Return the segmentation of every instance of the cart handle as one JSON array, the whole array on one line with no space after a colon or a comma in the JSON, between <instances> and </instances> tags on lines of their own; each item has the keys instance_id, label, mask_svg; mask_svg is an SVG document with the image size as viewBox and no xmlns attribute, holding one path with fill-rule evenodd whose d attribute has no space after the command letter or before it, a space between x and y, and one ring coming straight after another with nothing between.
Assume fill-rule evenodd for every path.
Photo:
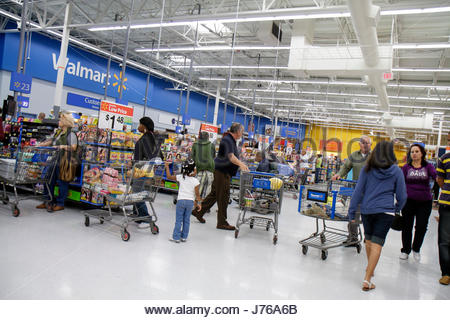
<instances>
[{"instance_id":1,"label":"cart handle","mask_svg":"<svg viewBox=\"0 0 450 320\"><path fill-rule=\"evenodd\" d=\"M269 176L273 177L276 176L275 174L271 173L262 172L254 171L250 171L248 172L243 172L246 173L255 174Z\"/></svg>"},{"instance_id":2,"label":"cart handle","mask_svg":"<svg viewBox=\"0 0 450 320\"><path fill-rule=\"evenodd\" d=\"M339 179L339 181L347 182L356 183L357 183L357 180L342 179Z\"/></svg>"}]
</instances>

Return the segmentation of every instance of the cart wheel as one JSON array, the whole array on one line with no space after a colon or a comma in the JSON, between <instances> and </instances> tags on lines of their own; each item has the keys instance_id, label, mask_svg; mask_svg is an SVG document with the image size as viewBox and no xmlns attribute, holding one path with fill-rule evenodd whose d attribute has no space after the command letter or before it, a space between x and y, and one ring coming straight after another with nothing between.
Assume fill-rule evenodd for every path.
<instances>
[{"instance_id":1,"label":"cart wheel","mask_svg":"<svg viewBox=\"0 0 450 320\"><path fill-rule=\"evenodd\" d=\"M361 246L362 245L358 243L356 246L357 253L359 254L360 253L362 248Z\"/></svg>"},{"instance_id":2,"label":"cart wheel","mask_svg":"<svg viewBox=\"0 0 450 320\"><path fill-rule=\"evenodd\" d=\"M18 217L20 215L20 211L18 207L16 206L14 206L12 211L12 215L15 217Z\"/></svg>"},{"instance_id":3,"label":"cart wheel","mask_svg":"<svg viewBox=\"0 0 450 320\"><path fill-rule=\"evenodd\" d=\"M174 205L178 204L177 203L177 199L174 199L173 202Z\"/></svg>"},{"instance_id":4,"label":"cart wheel","mask_svg":"<svg viewBox=\"0 0 450 320\"><path fill-rule=\"evenodd\" d=\"M251 230L254 226L254 221L255 220L251 219L249 225L249 226Z\"/></svg>"},{"instance_id":5,"label":"cart wheel","mask_svg":"<svg viewBox=\"0 0 450 320\"><path fill-rule=\"evenodd\" d=\"M239 231L237 228L235 231L235 238L237 238L239 233Z\"/></svg>"},{"instance_id":6,"label":"cart wheel","mask_svg":"<svg viewBox=\"0 0 450 320\"><path fill-rule=\"evenodd\" d=\"M269 231L270 227L270 222L268 222L266 226L266 231Z\"/></svg>"},{"instance_id":7,"label":"cart wheel","mask_svg":"<svg viewBox=\"0 0 450 320\"><path fill-rule=\"evenodd\" d=\"M4 205L8 204L9 200L9 198L7 195L6 197L2 199L3 204L6 204Z\"/></svg>"},{"instance_id":8,"label":"cart wheel","mask_svg":"<svg viewBox=\"0 0 450 320\"><path fill-rule=\"evenodd\" d=\"M124 228L121 232L121 237L123 241L129 241L130 237L130 233L125 229Z\"/></svg>"},{"instance_id":9,"label":"cart wheel","mask_svg":"<svg viewBox=\"0 0 450 320\"><path fill-rule=\"evenodd\" d=\"M151 226L151 233L155 235L159 233L159 228L156 224L152 223Z\"/></svg>"},{"instance_id":10,"label":"cart wheel","mask_svg":"<svg viewBox=\"0 0 450 320\"><path fill-rule=\"evenodd\" d=\"M306 255L308 251L308 247L304 245L302 245L302 252L305 256Z\"/></svg>"},{"instance_id":11,"label":"cart wheel","mask_svg":"<svg viewBox=\"0 0 450 320\"><path fill-rule=\"evenodd\" d=\"M89 227L90 223L90 218L87 216L85 216L85 223L84 223L86 227Z\"/></svg>"},{"instance_id":12,"label":"cart wheel","mask_svg":"<svg viewBox=\"0 0 450 320\"><path fill-rule=\"evenodd\" d=\"M296 194L294 194L293 197L294 200L297 200L298 199L298 195Z\"/></svg>"},{"instance_id":13,"label":"cart wheel","mask_svg":"<svg viewBox=\"0 0 450 320\"><path fill-rule=\"evenodd\" d=\"M228 204L232 204L232 199L231 198L228 200Z\"/></svg>"},{"instance_id":14,"label":"cart wheel","mask_svg":"<svg viewBox=\"0 0 450 320\"><path fill-rule=\"evenodd\" d=\"M103 224L104 222L104 217L100 217L99 222L100 220L100 224Z\"/></svg>"},{"instance_id":15,"label":"cart wheel","mask_svg":"<svg viewBox=\"0 0 450 320\"><path fill-rule=\"evenodd\" d=\"M328 256L327 250L322 250L321 253L321 258L322 260L326 260L327 258L327 254Z\"/></svg>"},{"instance_id":16,"label":"cart wheel","mask_svg":"<svg viewBox=\"0 0 450 320\"><path fill-rule=\"evenodd\" d=\"M276 245L277 243L278 238L277 235L274 235L273 240L273 244Z\"/></svg>"}]
</instances>

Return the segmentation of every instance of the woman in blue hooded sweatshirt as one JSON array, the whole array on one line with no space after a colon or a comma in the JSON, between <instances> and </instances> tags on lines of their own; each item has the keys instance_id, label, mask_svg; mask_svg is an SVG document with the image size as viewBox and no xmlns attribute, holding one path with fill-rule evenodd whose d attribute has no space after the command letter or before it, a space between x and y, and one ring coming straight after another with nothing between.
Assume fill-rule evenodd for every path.
<instances>
[{"instance_id":1,"label":"woman in blue hooded sweatshirt","mask_svg":"<svg viewBox=\"0 0 450 320\"><path fill-rule=\"evenodd\" d=\"M355 213L359 205L361 205L361 213L364 230L366 252L368 261L365 276L361 290L367 291L375 289L375 285L370 282L379 259L384 242L396 212L400 212L406 202L407 198L406 187L402 171L396 164L397 160L394 153L392 142L384 141L380 141L377 145L369 157L366 165L361 172L351 201L348 215L350 220L354 222Z\"/></svg>"}]
</instances>

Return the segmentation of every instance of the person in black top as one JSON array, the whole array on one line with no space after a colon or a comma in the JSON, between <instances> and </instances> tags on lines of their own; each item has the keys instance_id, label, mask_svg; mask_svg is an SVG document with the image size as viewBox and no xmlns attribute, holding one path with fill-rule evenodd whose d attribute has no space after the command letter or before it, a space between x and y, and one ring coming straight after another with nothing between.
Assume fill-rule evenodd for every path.
<instances>
[{"instance_id":1,"label":"person in black top","mask_svg":"<svg viewBox=\"0 0 450 320\"><path fill-rule=\"evenodd\" d=\"M192 213L200 223L205 223L203 216L216 202L218 206L217 223L217 229L232 230L236 228L227 222L227 209L230 193L231 181L231 177L235 175L239 169L242 171L249 171L247 166L239 160L239 154L236 141L242 137L244 127L238 123L233 123L228 132L225 133L220 143L218 154L215 160L214 180L209 194L202 202L200 212L196 208Z\"/></svg>"},{"instance_id":2,"label":"person in black top","mask_svg":"<svg viewBox=\"0 0 450 320\"><path fill-rule=\"evenodd\" d=\"M152 119L148 117L142 117L139 122L138 131L143 134L140 139L136 143L134 153L134 161L148 161L160 156L161 152L159 146L156 142L154 134L154 123ZM146 217L146 219L141 221L136 221L138 224L138 228L142 229L150 227L149 215L146 203L144 202L139 202L135 204L135 214L140 217ZM144 187L142 186L133 185L137 189L141 189Z\"/></svg>"}]
</instances>

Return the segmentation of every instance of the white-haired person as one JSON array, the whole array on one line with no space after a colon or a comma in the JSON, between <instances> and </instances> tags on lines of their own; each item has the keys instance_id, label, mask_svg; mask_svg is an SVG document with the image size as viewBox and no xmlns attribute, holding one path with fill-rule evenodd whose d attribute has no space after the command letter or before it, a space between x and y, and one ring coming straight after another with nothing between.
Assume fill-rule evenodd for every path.
<instances>
[{"instance_id":1,"label":"white-haired person","mask_svg":"<svg viewBox=\"0 0 450 320\"><path fill-rule=\"evenodd\" d=\"M47 146L51 146L60 149L59 156L61 160L63 154L67 152L72 153L76 151L78 143L77 137L72 130L74 126L74 119L70 113L61 113L59 119L58 128L52 137L38 145L42 147ZM65 200L67 197L70 182L64 181L60 179L60 161L58 159L52 179L49 183L49 187L52 197L49 196L47 188L44 188L44 193L47 197L47 201L37 206L38 209L47 209L49 212L54 211L59 211L64 210ZM58 197L54 196L55 187L58 182Z\"/></svg>"}]
</instances>

